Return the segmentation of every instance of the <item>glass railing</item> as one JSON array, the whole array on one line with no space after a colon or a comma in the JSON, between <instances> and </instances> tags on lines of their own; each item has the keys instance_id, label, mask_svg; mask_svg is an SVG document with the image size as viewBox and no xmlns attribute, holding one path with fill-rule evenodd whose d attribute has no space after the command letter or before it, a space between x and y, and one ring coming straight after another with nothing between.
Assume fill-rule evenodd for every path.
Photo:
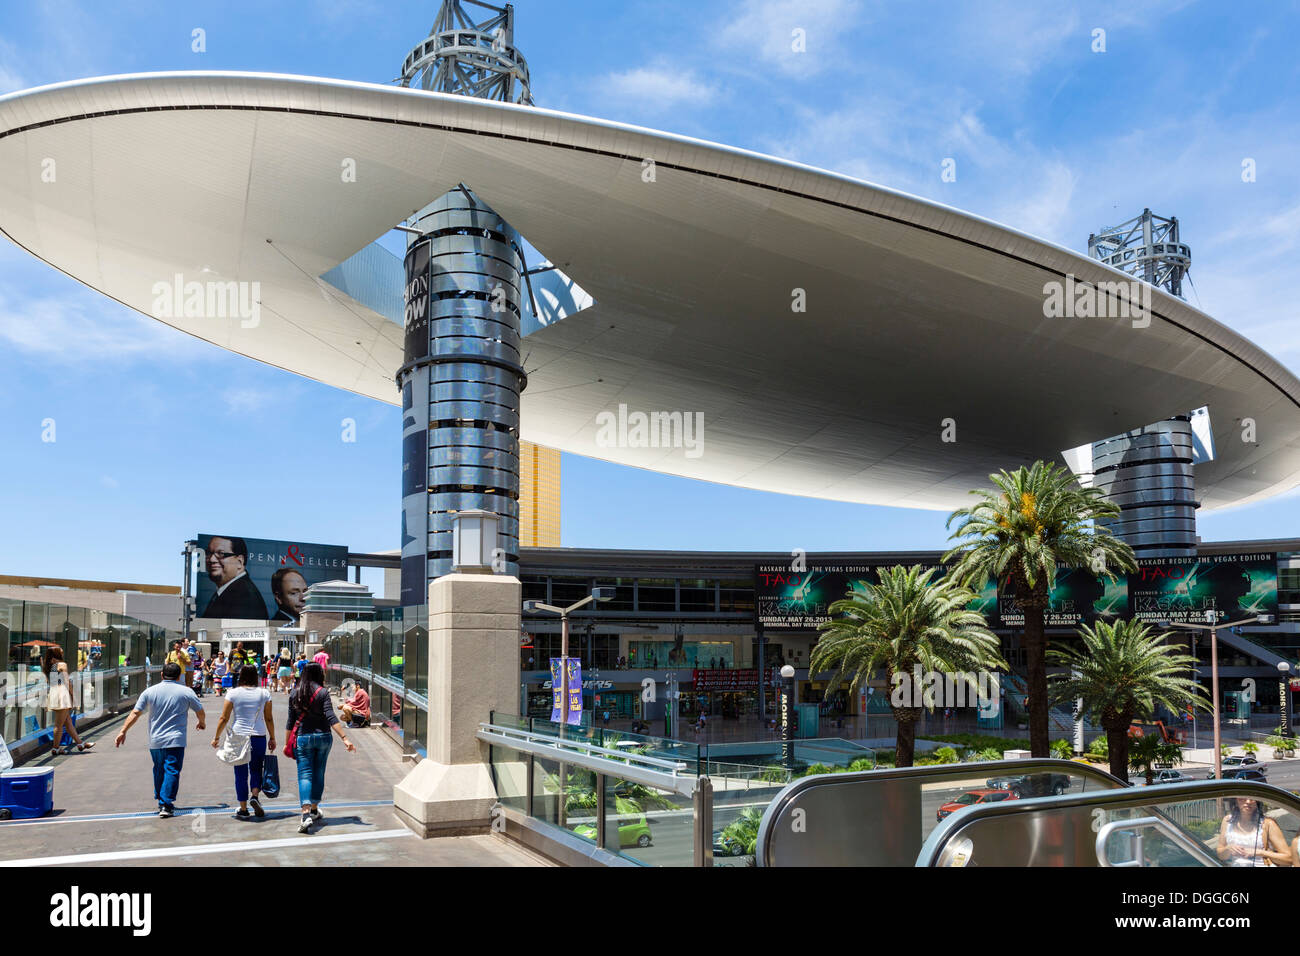
<instances>
[{"instance_id":1,"label":"glass railing","mask_svg":"<svg viewBox=\"0 0 1300 956\"><path fill-rule=\"evenodd\" d=\"M1046 794L1088 794L1128 787L1125 783L1096 768L1075 761L1044 759L1024 761L1006 760L813 775L795 780L780 792L765 811L758 843L758 863L765 866L913 866L930 833L950 816L970 806L1000 804L1031 799Z\"/></svg>"},{"instance_id":2,"label":"glass railing","mask_svg":"<svg viewBox=\"0 0 1300 956\"><path fill-rule=\"evenodd\" d=\"M47 708L48 684L41 664L51 648L58 647L68 668L75 716L80 728L128 708L150 679L149 663L155 676L171 642L180 638L180 632L124 615L58 604L0 598L0 648L5 654L5 670L0 672L0 735L19 760L52 741L52 713Z\"/></svg>"}]
</instances>

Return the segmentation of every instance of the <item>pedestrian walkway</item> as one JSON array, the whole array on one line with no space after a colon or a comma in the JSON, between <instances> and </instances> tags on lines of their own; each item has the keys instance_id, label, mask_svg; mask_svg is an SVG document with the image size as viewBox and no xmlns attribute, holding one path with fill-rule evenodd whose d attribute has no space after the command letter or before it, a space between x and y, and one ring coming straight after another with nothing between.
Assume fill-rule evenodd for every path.
<instances>
[{"instance_id":1,"label":"pedestrian walkway","mask_svg":"<svg viewBox=\"0 0 1300 956\"><path fill-rule=\"evenodd\" d=\"M125 714L82 735L97 744L91 751L56 757L47 755L26 763L27 767L55 766L54 814L39 819L0 822L0 866L244 865L271 866L542 866L547 862L498 836L482 835L421 840L400 824L392 808L392 788L413 766L402 758L400 748L380 730L349 730L358 752L349 754L336 737L329 756L321 822L309 836L298 834L299 810L294 763L280 754L281 795L264 801L265 819L238 820L232 768L216 759L210 742L221 713L222 699L211 695L202 698L207 714L207 730L195 731L193 714L189 718L189 740L174 817L160 820L154 800L146 714L132 730L123 748L113 748ZM273 695L278 745L284 746L287 695Z\"/></svg>"}]
</instances>

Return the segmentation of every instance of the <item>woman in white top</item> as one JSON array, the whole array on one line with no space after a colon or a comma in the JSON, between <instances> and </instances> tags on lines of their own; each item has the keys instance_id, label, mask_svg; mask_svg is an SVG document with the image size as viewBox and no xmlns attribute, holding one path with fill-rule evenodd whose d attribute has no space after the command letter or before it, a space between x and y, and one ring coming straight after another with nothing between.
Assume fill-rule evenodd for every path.
<instances>
[{"instance_id":1,"label":"woman in white top","mask_svg":"<svg viewBox=\"0 0 1300 956\"><path fill-rule=\"evenodd\" d=\"M1228 798L1229 812L1223 819L1217 850L1218 857L1234 867L1260 867L1272 865L1291 865L1292 854L1276 821L1264 815L1261 805L1254 798Z\"/></svg>"},{"instance_id":2,"label":"woman in white top","mask_svg":"<svg viewBox=\"0 0 1300 956\"><path fill-rule=\"evenodd\" d=\"M266 816L259 800L265 755L275 749L275 733L271 695L266 689L259 687L259 676L256 666L244 665L239 671L237 685L225 695L225 704L211 744L214 749L219 749L223 732L233 716L231 733L250 737L251 760L234 768L236 792L240 807L235 816L242 819L250 818L249 805L258 819Z\"/></svg>"}]
</instances>

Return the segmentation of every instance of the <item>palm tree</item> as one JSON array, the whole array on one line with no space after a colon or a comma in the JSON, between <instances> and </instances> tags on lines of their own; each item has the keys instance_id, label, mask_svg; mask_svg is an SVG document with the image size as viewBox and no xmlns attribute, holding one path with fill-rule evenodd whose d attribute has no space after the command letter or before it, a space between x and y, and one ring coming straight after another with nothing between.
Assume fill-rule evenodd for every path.
<instances>
[{"instance_id":1,"label":"palm tree","mask_svg":"<svg viewBox=\"0 0 1300 956\"><path fill-rule=\"evenodd\" d=\"M829 605L832 620L822 625L823 633L811 654L810 672L835 670L827 691L829 695L843 680L850 680L850 694L855 693L882 667L893 690L890 703L897 721L896 766L905 767L913 764L916 723L923 702L921 687L913 694L898 694L905 681L909 687L916 664L928 673L949 675L967 685L975 684L974 671L1008 667L1000 655L998 639L987 627L983 615L965 608L977 595L969 589L948 580L930 581L937 569L897 566L880 570L880 581Z\"/></svg>"},{"instance_id":2,"label":"palm tree","mask_svg":"<svg viewBox=\"0 0 1300 956\"><path fill-rule=\"evenodd\" d=\"M1131 768L1143 774L1147 785L1153 784L1155 768L1159 765L1166 764L1172 767L1181 764L1183 760L1182 748L1174 743L1166 743L1158 734L1148 733L1141 736L1130 738L1129 743L1128 763Z\"/></svg>"},{"instance_id":3,"label":"palm tree","mask_svg":"<svg viewBox=\"0 0 1300 956\"><path fill-rule=\"evenodd\" d=\"M1038 757L1049 756L1049 740L1044 619L1057 564L1088 566L1114 580L1116 571L1136 569L1132 548L1092 522L1119 515L1119 507L1105 500L1100 489L1081 487L1067 469L1037 460L1031 467L990 475L994 488L971 491L982 500L952 513L947 523L959 522L950 538L963 540L944 557L945 562L957 560L949 575L964 584L979 587L991 578L1001 586L1011 585L1024 615L1023 640L1025 655L1031 755Z\"/></svg>"},{"instance_id":4,"label":"palm tree","mask_svg":"<svg viewBox=\"0 0 1300 956\"><path fill-rule=\"evenodd\" d=\"M1055 702L1073 702L1082 698L1082 709L1106 730L1111 774L1126 780L1129 763L1129 728L1135 718L1152 718L1160 705L1176 713L1193 706L1206 709L1211 705L1203 689L1187 675L1195 659L1167 641L1168 633L1155 633L1147 624L1136 620L1121 620L1112 624L1100 621L1094 626L1077 629L1083 646L1051 651L1052 662L1070 669L1069 673L1053 674L1049 699Z\"/></svg>"}]
</instances>

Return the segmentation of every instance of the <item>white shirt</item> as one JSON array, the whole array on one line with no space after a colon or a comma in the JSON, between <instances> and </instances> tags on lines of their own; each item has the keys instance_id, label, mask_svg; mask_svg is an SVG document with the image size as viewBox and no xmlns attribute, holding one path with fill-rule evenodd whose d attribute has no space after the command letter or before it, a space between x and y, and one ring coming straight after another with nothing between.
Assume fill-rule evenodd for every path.
<instances>
[{"instance_id":1,"label":"white shirt","mask_svg":"<svg viewBox=\"0 0 1300 956\"><path fill-rule=\"evenodd\" d=\"M266 703L272 700L269 692L262 688L239 686L228 691L224 698L232 704L232 716L231 731L237 734L255 736L266 736L268 732L265 722L264 711Z\"/></svg>"}]
</instances>

